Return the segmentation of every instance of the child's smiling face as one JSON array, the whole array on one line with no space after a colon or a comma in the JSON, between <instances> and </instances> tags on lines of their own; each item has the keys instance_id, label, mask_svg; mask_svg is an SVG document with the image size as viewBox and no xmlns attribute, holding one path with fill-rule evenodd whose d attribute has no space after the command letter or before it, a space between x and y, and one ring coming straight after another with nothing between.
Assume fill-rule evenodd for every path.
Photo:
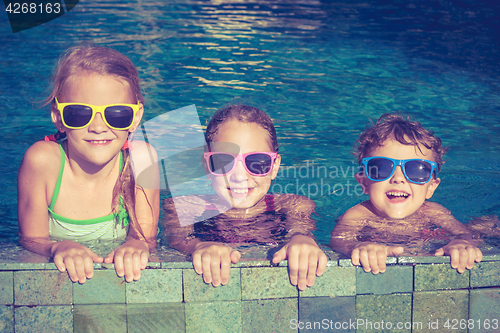
<instances>
[{"instance_id":1,"label":"child's smiling face","mask_svg":"<svg viewBox=\"0 0 500 333\"><path fill-rule=\"evenodd\" d=\"M430 199L440 182L439 178L432 177L430 181L424 184L417 184L410 182L406 179L400 166L397 166L392 176L388 179L384 181L371 181L366 176L355 175L358 182L364 186L364 192L370 196L370 201L375 213L379 216L400 219L402 219L415 213L422 205L426 199ZM425 159L434 161L432 151L424 146L420 144L420 151L417 146L409 145L404 145L393 139L388 139L383 145L371 151L368 157L377 156L387 157L400 160L407 159Z\"/></svg>"},{"instance_id":2,"label":"child's smiling face","mask_svg":"<svg viewBox=\"0 0 500 333\"><path fill-rule=\"evenodd\" d=\"M280 163L280 156L278 155L269 174L265 176L253 176L248 173L241 161L238 161L236 166L233 171L228 174L221 176L216 176L208 173L208 177L212 180L212 185L218 196L235 208L251 208L263 198L270 188L271 182L277 175ZM269 140L267 131L258 124L254 123L244 123L237 120L229 120L222 124L219 129L215 142L220 143L227 142L238 146L241 154L256 152L273 152Z\"/></svg>"}]
</instances>

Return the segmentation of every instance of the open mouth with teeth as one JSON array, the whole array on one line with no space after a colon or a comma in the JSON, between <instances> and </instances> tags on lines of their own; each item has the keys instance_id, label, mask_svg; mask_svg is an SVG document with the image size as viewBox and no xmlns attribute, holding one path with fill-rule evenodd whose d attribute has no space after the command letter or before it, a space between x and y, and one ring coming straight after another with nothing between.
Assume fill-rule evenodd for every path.
<instances>
[{"instance_id":1,"label":"open mouth with teeth","mask_svg":"<svg viewBox=\"0 0 500 333\"><path fill-rule=\"evenodd\" d=\"M88 140L89 143L94 146L101 146L106 145L112 142L110 141L112 140Z\"/></svg>"},{"instance_id":2,"label":"open mouth with teeth","mask_svg":"<svg viewBox=\"0 0 500 333\"><path fill-rule=\"evenodd\" d=\"M228 190L230 193L232 197L245 197L249 195L252 192L253 188L228 188Z\"/></svg>"},{"instance_id":3,"label":"open mouth with teeth","mask_svg":"<svg viewBox=\"0 0 500 333\"><path fill-rule=\"evenodd\" d=\"M408 193L399 191L390 191L386 193L386 195L391 202L402 202L406 200L410 195Z\"/></svg>"}]
</instances>

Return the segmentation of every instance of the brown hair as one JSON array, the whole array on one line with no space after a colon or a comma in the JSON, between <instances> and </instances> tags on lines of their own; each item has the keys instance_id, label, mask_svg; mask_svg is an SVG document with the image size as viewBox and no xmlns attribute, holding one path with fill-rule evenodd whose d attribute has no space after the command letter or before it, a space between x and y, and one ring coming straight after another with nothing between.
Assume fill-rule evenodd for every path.
<instances>
[{"instance_id":1,"label":"brown hair","mask_svg":"<svg viewBox=\"0 0 500 333\"><path fill-rule=\"evenodd\" d=\"M386 113L381 116L373 127L364 130L354 144L355 149L353 153L357 158L359 164L362 159L369 155L372 150L383 145L386 140L390 139L394 139L400 143L406 145L411 145L416 146L421 152L420 144L432 151L434 160L438 165L439 170L444 162L443 157L447 150L447 147L442 147L442 140L434 135L432 131L425 130L419 122L410 121L408 116L406 120L398 113Z\"/></svg>"},{"instance_id":2,"label":"brown hair","mask_svg":"<svg viewBox=\"0 0 500 333\"><path fill-rule=\"evenodd\" d=\"M207 126L205 136L205 141L208 143L212 142L216 139L219 130L222 124L230 120L237 120L246 123L255 123L261 126L268 133L270 145L274 152L278 152L279 145L278 145L275 127L270 117L264 112L257 108L246 105L229 105L217 111L211 119Z\"/></svg>"},{"instance_id":3,"label":"brown hair","mask_svg":"<svg viewBox=\"0 0 500 333\"><path fill-rule=\"evenodd\" d=\"M70 48L62 55L55 70L53 88L51 93L44 102L44 106L50 103L55 103L55 98L62 95L69 79L70 80L75 76L87 73L97 74L107 76L113 76L128 83L131 91L134 105L137 101L144 103L144 99L140 89L138 73L130 59L117 51L110 48L97 46L90 44L82 44L77 46ZM115 213L119 210L120 200L120 196L122 198L126 209L129 215L132 229L141 235L147 240L142 231L136 217L135 210L135 192L136 186L130 160L130 154L129 149L123 149L123 167L115 185L113 191L113 209Z\"/></svg>"}]
</instances>

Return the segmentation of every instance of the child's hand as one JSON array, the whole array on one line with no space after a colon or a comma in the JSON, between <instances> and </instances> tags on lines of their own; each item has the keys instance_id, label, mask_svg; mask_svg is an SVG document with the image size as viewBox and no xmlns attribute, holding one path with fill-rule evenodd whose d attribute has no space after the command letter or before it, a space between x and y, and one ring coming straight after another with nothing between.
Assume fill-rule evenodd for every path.
<instances>
[{"instance_id":1,"label":"child's hand","mask_svg":"<svg viewBox=\"0 0 500 333\"><path fill-rule=\"evenodd\" d=\"M482 254L481 250L474 245L471 241L457 239L451 241L445 246L439 249L435 252L435 256L439 256L448 255L451 257L451 267L455 269L460 273L464 272L466 267L469 270L473 268L474 262L480 262L482 259Z\"/></svg>"},{"instance_id":2,"label":"child's hand","mask_svg":"<svg viewBox=\"0 0 500 333\"><path fill-rule=\"evenodd\" d=\"M388 246L381 244L369 242L362 242L353 249L351 253L351 260L353 265L358 266L360 262L365 272L370 272L370 270L373 274L384 273L386 270L386 260L387 256L396 256L400 254L404 251L404 247L392 246Z\"/></svg>"},{"instance_id":3,"label":"child's hand","mask_svg":"<svg viewBox=\"0 0 500 333\"><path fill-rule=\"evenodd\" d=\"M277 252L273 256L272 262L276 264L283 260L288 259L289 274L291 285L298 285L299 290L303 290L314 285L316 275L321 276L325 270L327 262L327 258L323 251L318 247L316 243L311 237L303 235L294 235L290 241Z\"/></svg>"},{"instance_id":4,"label":"child's hand","mask_svg":"<svg viewBox=\"0 0 500 333\"><path fill-rule=\"evenodd\" d=\"M113 250L104 260L105 263L114 263L116 272L119 277L125 276L126 282L136 281L140 279L141 274L141 270L145 269L147 265L149 257L149 247L147 243L143 241L135 239L129 239L119 247Z\"/></svg>"},{"instance_id":5,"label":"child's hand","mask_svg":"<svg viewBox=\"0 0 500 333\"><path fill-rule=\"evenodd\" d=\"M56 243L52 246L51 251L53 254L53 260L58 270L62 272L66 271L73 282L85 283L86 279L89 279L93 277L94 271L93 266L94 262L99 263L103 262L103 258L100 257L88 248L80 244L68 240L64 240Z\"/></svg>"},{"instance_id":6,"label":"child's hand","mask_svg":"<svg viewBox=\"0 0 500 333\"><path fill-rule=\"evenodd\" d=\"M215 287L229 283L230 271L230 264L238 262L241 256L240 252L224 244L215 242L201 242L195 245L195 250L192 254L192 260L194 268L197 274L203 274L204 282L208 284L211 283Z\"/></svg>"}]
</instances>

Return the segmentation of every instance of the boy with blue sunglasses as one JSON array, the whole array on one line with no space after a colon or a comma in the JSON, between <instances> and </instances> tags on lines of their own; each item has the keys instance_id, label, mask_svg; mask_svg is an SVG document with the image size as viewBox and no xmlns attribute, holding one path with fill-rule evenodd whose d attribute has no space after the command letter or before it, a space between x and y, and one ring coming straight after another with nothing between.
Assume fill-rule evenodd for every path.
<instances>
[{"instance_id":1,"label":"boy with blue sunglasses","mask_svg":"<svg viewBox=\"0 0 500 333\"><path fill-rule=\"evenodd\" d=\"M433 235L445 238L445 233L453 235L453 240L435 252L436 256L449 255L451 259L451 266L460 273L473 267L474 262L481 262L482 254L471 237L467 228L453 217L447 209L436 203L425 200L431 198L441 180L436 176L443 163L442 159L446 149L442 147L441 140L425 129L419 123L406 120L398 114L383 114L374 126L362 132L355 144L355 153L360 163L361 171L355 175L356 180L362 185L364 193L371 198L347 210L338 220L332 233L331 246L336 250L351 257L353 265L361 265L365 271L375 274L386 272L386 256L397 256L408 250L399 245L422 244Z\"/></svg>"}]
</instances>

